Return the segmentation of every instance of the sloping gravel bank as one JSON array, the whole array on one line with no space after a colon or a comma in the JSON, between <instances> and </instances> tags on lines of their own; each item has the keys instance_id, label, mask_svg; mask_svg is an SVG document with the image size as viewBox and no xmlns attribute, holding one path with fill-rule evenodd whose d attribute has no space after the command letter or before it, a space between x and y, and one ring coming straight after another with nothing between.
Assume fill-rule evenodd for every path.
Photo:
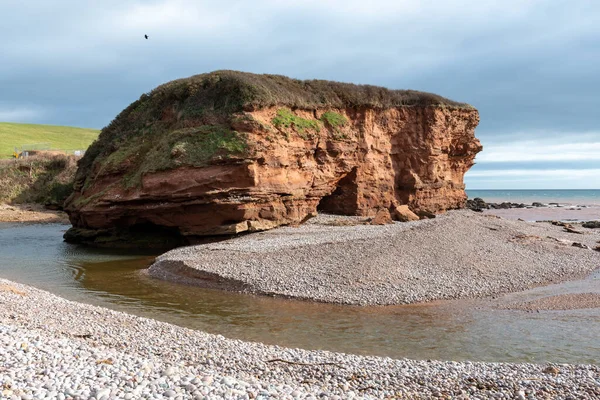
<instances>
[{"instance_id":1,"label":"sloping gravel bank","mask_svg":"<svg viewBox=\"0 0 600 400\"><path fill-rule=\"evenodd\" d=\"M270 399L433 398L567 398L588 399L600 397L600 367L591 365L547 365L394 360L387 358L357 356L321 351L307 351L232 340L106 309L72 302L33 288L0 279L0 398L15 399L157 399L167 398L184 399Z\"/></svg>"},{"instance_id":2,"label":"sloping gravel bank","mask_svg":"<svg viewBox=\"0 0 600 400\"><path fill-rule=\"evenodd\" d=\"M209 287L338 303L369 305L387 305L446 299L481 297L523 290L534 286L583 277L600 266L600 252L571 246L576 242L594 248L600 236L597 230L581 228L582 234L565 232L563 227L549 224L507 220L468 211L453 211L432 220L378 226L372 225L344 225L359 219L322 215L297 228L287 227L241 237L223 242L178 248L160 256L147 272L151 275L160 278Z\"/></svg>"}]
</instances>

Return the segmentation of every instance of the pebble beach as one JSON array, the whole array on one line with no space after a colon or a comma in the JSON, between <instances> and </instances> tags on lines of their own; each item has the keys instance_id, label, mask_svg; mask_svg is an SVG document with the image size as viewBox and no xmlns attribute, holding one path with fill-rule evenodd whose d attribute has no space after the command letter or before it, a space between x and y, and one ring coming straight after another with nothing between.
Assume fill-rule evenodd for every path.
<instances>
[{"instance_id":1,"label":"pebble beach","mask_svg":"<svg viewBox=\"0 0 600 400\"><path fill-rule=\"evenodd\" d=\"M0 279L0 397L6 399L223 399L369 399L392 398L421 399L431 398L490 399L591 399L600 397L600 367L594 365L528 364L422 361L359 356L321 351L308 351L234 340L89 305L72 302L43 291Z\"/></svg>"},{"instance_id":2,"label":"pebble beach","mask_svg":"<svg viewBox=\"0 0 600 400\"><path fill-rule=\"evenodd\" d=\"M68 300L29 286L0 279L0 398L13 400L38 399L104 400L115 399L425 399L600 399L600 366L592 365L467 362L399 359L287 348L238 340ZM582 233L566 232L561 225L505 220L468 211L455 211L431 220L377 226L367 224L363 218L322 215L297 228L283 228L226 241L177 249L160 256L148 273L162 278L216 288L348 304L387 304L386 296L392 296L394 304L444 298L484 297L587 276L600 265L600 253L591 248L600 238L596 230L577 227ZM597 295L558 296L542 303L511 303L506 308L563 310L566 303L597 307Z\"/></svg>"},{"instance_id":3,"label":"pebble beach","mask_svg":"<svg viewBox=\"0 0 600 400\"><path fill-rule=\"evenodd\" d=\"M364 225L359 218L321 215L298 227L286 227L240 237L228 241L179 248L159 256L147 272L154 277L207 287L332 303L363 305L390 305L463 298L480 298L529 289L537 286L585 277L600 266L600 252L592 250L600 239L600 232L596 229L578 228L578 233L567 232L564 227L544 222L535 223L506 219L465 210L449 212L434 219L384 225Z\"/></svg>"}]
</instances>

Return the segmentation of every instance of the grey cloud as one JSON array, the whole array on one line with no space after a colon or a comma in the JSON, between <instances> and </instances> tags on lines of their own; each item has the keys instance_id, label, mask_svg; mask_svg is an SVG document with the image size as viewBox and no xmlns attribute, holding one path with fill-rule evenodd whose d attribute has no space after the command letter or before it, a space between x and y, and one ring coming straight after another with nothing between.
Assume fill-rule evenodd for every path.
<instances>
[{"instance_id":1,"label":"grey cloud","mask_svg":"<svg viewBox=\"0 0 600 400\"><path fill-rule=\"evenodd\" d=\"M599 142L597 111L600 107L600 74L596 73L600 60L600 3L593 1L480 1L416 2L378 1L366 8L364 1L348 0L282 2L271 0L256 2L234 1L217 3L186 0L142 1L30 1L26 3L9 1L0 3L0 14L4 16L0 52L4 56L0 65L0 115L13 115L17 119L58 124L97 127L105 126L117 113L143 93L168 80L218 69L235 69L260 73L278 73L299 78L322 78L428 91L475 105L482 115L477 133L485 147L524 136L537 140L564 135L588 133L594 142ZM8 110L34 110L38 114L8 114ZM147 42L141 37L147 32L151 37Z\"/></svg>"}]
</instances>

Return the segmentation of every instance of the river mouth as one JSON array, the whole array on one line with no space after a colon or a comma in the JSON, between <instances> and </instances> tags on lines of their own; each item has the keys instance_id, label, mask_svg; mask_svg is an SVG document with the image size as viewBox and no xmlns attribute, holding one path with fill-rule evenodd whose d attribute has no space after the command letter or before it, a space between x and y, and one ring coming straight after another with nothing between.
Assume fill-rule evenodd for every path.
<instances>
[{"instance_id":1,"label":"river mouth","mask_svg":"<svg viewBox=\"0 0 600 400\"><path fill-rule=\"evenodd\" d=\"M531 312L502 309L489 300L450 301L406 306L366 307L344 306L273 298L198 288L154 279L141 272L154 260L154 254L148 254L87 248L62 242L62 235L69 226L60 224L32 225L0 224L0 277L41 288L69 299L102 306L228 337L277 345L397 358L483 361L581 363L598 363L600 356L600 309L596 308L556 311ZM531 296L583 289L600 292L600 277L597 273L585 281L532 290ZM528 296L520 294L519 301Z\"/></svg>"}]
</instances>

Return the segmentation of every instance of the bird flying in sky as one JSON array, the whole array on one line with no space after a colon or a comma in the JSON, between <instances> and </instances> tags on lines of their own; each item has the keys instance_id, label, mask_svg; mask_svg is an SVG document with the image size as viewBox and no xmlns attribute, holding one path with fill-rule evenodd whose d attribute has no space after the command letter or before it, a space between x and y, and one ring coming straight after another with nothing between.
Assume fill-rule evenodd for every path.
<instances>
[{"instance_id":1,"label":"bird flying in sky","mask_svg":"<svg viewBox=\"0 0 600 400\"><path fill-rule=\"evenodd\" d=\"M145 39L148 39L150 37L146 34L144 35Z\"/></svg>"}]
</instances>

